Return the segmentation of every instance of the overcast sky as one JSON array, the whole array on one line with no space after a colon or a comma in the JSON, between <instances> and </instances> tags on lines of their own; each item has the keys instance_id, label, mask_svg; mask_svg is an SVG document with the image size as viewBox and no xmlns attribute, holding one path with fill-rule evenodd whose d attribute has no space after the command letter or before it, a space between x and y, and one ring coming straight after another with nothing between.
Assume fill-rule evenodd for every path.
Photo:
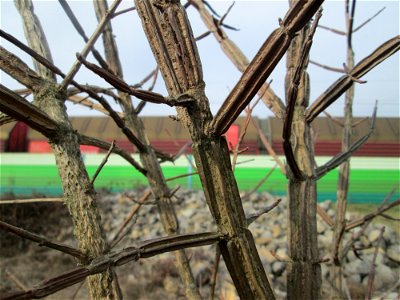
<instances>
[{"instance_id":1,"label":"overcast sky","mask_svg":"<svg viewBox=\"0 0 400 300\"><path fill-rule=\"evenodd\" d=\"M238 31L226 30L229 35L243 51L249 59L253 58L261 45L272 31L278 26L278 18L283 18L288 8L287 1L238 1L224 22L241 30ZM357 84L355 94L354 115L365 116L371 114L375 100L379 101L378 116L399 116L399 54L397 53L361 79L369 81L364 85ZM141 28L140 22L135 11L114 18L112 23L124 69L125 80L130 84L137 83L155 67L155 62ZM354 35L353 43L356 57L356 63L376 49L380 44L399 34L399 1L364 1L357 1L355 28L383 7L387 7L382 13ZM57 1L34 1L35 10L44 28L52 53L55 64L66 73L70 68L75 59L75 53L82 50L84 43L74 29ZM212 35L198 42L199 50L203 66L207 92L213 113L216 112L241 75L224 55ZM318 28L311 53L311 59L334 67L341 67L346 60L345 37ZM1 8L1 28L25 42L21 21L12 1L0 0ZM311 101L318 97L325 89L341 75L310 65L309 70L311 81ZM344 1L325 1L324 12L320 24L344 30L345 26L344 11ZM70 5L80 20L89 37L97 25L91 1L70 1ZM280 97L284 97L284 85L285 63L283 59L269 79L273 79L272 87ZM107 85L104 82L83 67L75 78L81 83ZM206 30L195 8L189 8L188 12L195 35L203 34ZM174 109L158 105L146 105L143 115L170 115L175 113ZM98 115L100 114L75 105L68 105L69 115ZM19 56L29 65L33 66L30 58L7 42L1 39L1 45ZM221 16L233 2L228 1L209 1ZM343 115L343 98L327 109L332 114L338 116ZM22 87L2 72L1 83L12 89ZM261 102L254 114L260 117L273 115ZM154 90L166 95L161 76ZM133 6L133 1L125 0L118 10ZM100 52L103 48L100 41L95 46ZM90 62L96 62L90 55Z\"/></svg>"}]
</instances>

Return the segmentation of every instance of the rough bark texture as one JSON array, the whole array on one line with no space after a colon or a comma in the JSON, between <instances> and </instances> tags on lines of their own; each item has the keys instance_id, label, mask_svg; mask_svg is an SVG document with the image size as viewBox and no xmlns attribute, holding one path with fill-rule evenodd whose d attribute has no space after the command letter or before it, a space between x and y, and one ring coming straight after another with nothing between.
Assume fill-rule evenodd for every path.
<instances>
[{"instance_id":1,"label":"rough bark texture","mask_svg":"<svg viewBox=\"0 0 400 300\"><path fill-rule=\"evenodd\" d=\"M55 81L55 75L43 66L37 67L40 76L49 81L41 85L34 94L35 102L37 106L51 118L64 128L57 136L49 141L55 155L64 193L64 201L72 217L74 226L74 234L77 240L79 249L90 257L96 257L105 253L108 248L100 220L100 214L96 205L96 194L91 184L80 154L78 138L69 121L64 103L66 96L65 91L58 86ZM37 52L51 61L51 55L43 32L39 22L33 11L33 6L31 0L15 0L16 5L23 19L25 33L31 47ZM89 277L88 281L91 297L95 299L106 298L116 298L118 291L113 289L114 274L110 269L103 273Z\"/></svg>"},{"instance_id":2,"label":"rough bark texture","mask_svg":"<svg viewBox=\"0 0 400 300\"><path fill-rule=\"evenodd\" d=\"M275 299L258 254L251 232L247 230L246 220L236 182L232 171L227 143L223 137L210 135L207 130L211 119L211 114L208 101L204 93L204 87L201 64L191 29L184 8L176 1L150 1L136 0L135 3L145 31L170 95L177 98L183 94L194 101L186 107L177 108L179 120L189 129L193 143L193 152L207 201L220 232L227 236L228 242L220 242L221 252L241 299Z\"/></svg>"},{"instance_id":3,"label":"rough bark texture","mask_svg":"<svg viewBox=\"0 0 400 300\"><path fill-rule=\"evenodd\" d=\"M128 128L131 129L138 138L146 147L146 151L141 151L140 155L140 159L143 166L147 171L147 176L153 195L157 201L157 206L163 227L167 234L171 235L179 233L179 225L173 205L170 196L170 192L166 182L156 155L148 140L143 123L136 113L129 95L125 93L119 92L121 100L121 106L125 114L126 123ZM176 265L185 288L185 293L188 299L202 299L196 285L185 250L182 249L175 252L176 260ZM111 24L107 24L103 33L103 38L106 60L111 70L119 77L123 78L123 72L116 43L112 33L112 29ZM103 17L107 10L107 5L106 1L95 0L94 5L97 17L99 20Z\"/></svg>"},{"instance_id":4,"label":"rough bark texture","mask_svg":"<svg viewBox=\"0 0 400 300\"><path fill-rule=\"evenodd\" d=\"M309 80L305 68L302 73L297 92L296 102L294 108L290 141L295 160L302 175L301 179L297 178L289 167L287 171L288 183L289 215L288 240L290 261L287 266L287 295L288 299L319 299L320 295L321 277L321 272L319 263L316 221L316 183L314 177L315 164L311 131L310 125L306 122L305 113L309 100ZM293 75L300 59L302 46L306 38L308 30L304 28L292 42L288 51L287 60L286 91L291 87Z\"/></svg>"}]
</instances>

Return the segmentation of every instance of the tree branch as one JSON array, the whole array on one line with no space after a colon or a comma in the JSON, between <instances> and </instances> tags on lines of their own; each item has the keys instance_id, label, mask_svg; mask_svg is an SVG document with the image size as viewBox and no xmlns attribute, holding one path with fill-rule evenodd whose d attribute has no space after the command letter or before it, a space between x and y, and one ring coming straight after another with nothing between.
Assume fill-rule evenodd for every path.
<instances>
[{"instance_id":1,"label":"tree branch","mask_svg":"<svg viewBox=\"0 0 400 300\"><path fill-rule=\"evenodd\" d=\"M261 87L286 52L296 32L302 28L312 17L324 1L318 0L317 1L305 2L301 1L297 2L288 12L281 24L281 28L277 29L270 35L252 61L217 113L212 122L209 130L216 135L221 135L227 131L230 126L236 119Z\"/></svg>"},{"instance_id":2,"label":"tree branch","mask_svg":"<svg viewBox=\"0 0 400 300\"><path fill-rule=\"evenodd\" d=\"M319 97L311 105L306 112L307 116L306 118L309 123L313 121L317 116L335 101L347 90L352 86L354 81L366 74L376 66L395 53L400 49L400 36L396 36L381 45L372 53L357 64L348 74L343 76L334 83Z\"/></svg>"},{"instance_id":3,"label":"tree branch","mask_svg":"<svg viewBox=\"0 0 400 300\"><path fill-rule=\"evenodd\" d=\"M224 238L220 233L210 232L204 233L179 235L164 237L143 242L137 247L129 247L116 252L112 252L103 256L94 259L89 265L83 267L79 267L55 277L49 279L44 281L27 291L11 293L6 295L2 295L2 300L41 298L53 294L58 291L82 281L88 276L100 273L112 267L120 266L132 261L136 261L142 258L148 258L162 253L174 251L180 249L191 247L196 247L213 244L220 241Z\"/></svg>"},{"instance_id":4,"label":"tree branch","mask_svg":"<svg viewBox=\"0 0 400 300\"><path fill-rule=\"evenodd\" d=\"M377 112L377 104L376 102L372 118L372 122L371 124L370 131L365 135L355 142L349 147L347 151L340 153L327 162L322 166L316 169L316 180L318 180L330 171L334 169L340 165L345 161L356 151L367 142L370 137L374 132L376 116Z\"/></svg>"},{"instance_id":5,"label":"tree branch","mask_svg":"<svg viewBox=\"0 0 400 300\"><path fill-rule=\"evenodd\" d=\"M87 261L88 257L83 253L77 249L69 246L53 242L46 238L18 227L12 225L2 221L0 221L0 229L10 232L21 237L35 242L39 244L39 246L44 246L70 255L77 258L81 261Z\"/></svg>"}]
</instances>

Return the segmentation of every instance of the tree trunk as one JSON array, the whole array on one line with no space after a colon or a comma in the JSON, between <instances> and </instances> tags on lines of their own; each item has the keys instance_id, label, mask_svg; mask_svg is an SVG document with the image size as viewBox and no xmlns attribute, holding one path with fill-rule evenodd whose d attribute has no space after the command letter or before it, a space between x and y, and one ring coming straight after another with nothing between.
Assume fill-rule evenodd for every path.
<instances>
[{"instance_id":1,"label":"tree trunk","mask_svg":"<svg viewBox=\"0 0 400 300\"><path fill-rule=\"evenodd\" d=\"M170 192L166 182L156 155L148 140L143 123L136 113L132 103L131 97L127 93L118 92L121 99L121 106L125 114L125 118L127 126L146 147L146 151L140 153L140 159L143 166L147 171L147 176L153 195L157 201L157 206L163 227L168 235L179 234L179 223L170 196ZM185 288L185 293L188 299L202 299L196 285L185 250L182 249L175 252L177 268ZM123 78L123 70L120 61L117 46L112 31L111 23L105 27L103 34L103 40L106 57L106 60L114 74ZM100 20L108 10L106 1L94 0L94 6L98 20Z\"/></svg>"},{"instance_id":2,"label":"tree trunk","mask_svg":"<svg viewBox=\"0 0 400 300\"><path fill-rule=\"evenodd\" d=\"M40 75L50 81L46 84L43 84L38 92L34 94L35 104L57 122L64 125L64 130L54 139L49 141L55 155L64 193L64 201L72 217L74 226L74 235L77 240L79 249L92 258L103 255L108 249L101 223L101 217L96 205L96 194L91 184L85 167L82 160L77 136L74 131L66 113L64 102L66 98L65 92L56 84L54 74L44 67L39 67L35 65ZM33 6L30 0L16 0L15 4L23 19L25 34L31 47L37 52L51 61L51 57L45 36L38 20L33 11ZM119 288L114 280L115 275L112 270L108 271L88 278L89 291L93 299L113 299L119 297ZM87 261L82 263L87 264Z\"/></svg>"},{"instance_id":3,"label":"tree trunk","mask_svg":"<svg viewBox=\"0 0 400 300\"><path fill-rule=\"evenodd\" d=\"M309 79L305 66L300 77L300 82L297 90L296 101L293 114L293 120L289 126L291 126L292 134L290 137L290 143L294 156L294 158L302 175L301 179L295 177L293 171L289 166L287 171L288 183L289 219L288 233L289 253L290 261L287 266L287 297L294 300L301 299L320 299L321 277L321 272L319 262L316 220L316 207L317 203L316 188L316 183L314 177L315 164L314 157L313 144L310 125L305 121L305 112L309 102ZM306 25L293 40L287 54L287 61L286 88L287 94L292 83L293 76L295 69L299 62L301 55L301 50L309 30Z\"/></svg>"},{"instance_id":4,"label":"tree trunk","mask_svg":"<svg viewBox=\"0 0 400 300\"><path fill-rule=\"evenodd\" d=\"M168 90L170 96L179 100L181 96L193 100L187 107L177 107L178 116L181 121L189 130L193 144L193 152L205 194L207 202L217 224L219 231L226 235L228 242L220 242L220 249L239 295L243 299L275 299L256 249L252 234L247 228L247 224L238 189L232 170L228 148L225 139L219 136L214 136L208 133L208 127L212 118L208 100L205 95L201 64L194 39L185 10L179 2L159 1L155 2L151 1L136 0L135 4L148 40L154 54Z\"/></svg>"}]
</instances>

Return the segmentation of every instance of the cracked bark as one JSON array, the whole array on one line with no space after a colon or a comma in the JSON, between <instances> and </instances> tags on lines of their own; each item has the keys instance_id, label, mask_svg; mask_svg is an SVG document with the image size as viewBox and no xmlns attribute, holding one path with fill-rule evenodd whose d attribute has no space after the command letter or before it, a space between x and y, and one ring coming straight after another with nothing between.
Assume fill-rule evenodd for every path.
<instances>
[{"instance_id":1,"label":"cracked bark","mask_svg":"<svg viewBox=\"0 0 400 300\"><path fill-rule=\"evenodd\" d=\"M292 122L287 126L291 126L290 144L293 154L293 158L298 168L298 175L288 165L287 169L288 185L289 215L288 238L290 260L287 266L287 299L320 299L321 271L319 263L316 221L316 183L314 177L315 165L311 129L305 118L305 113L309 100L309 79L305 66L302 72L294 104ZM285 86L288 99L294 73L302 55L302 47L310 29L304 28L292 41L287 54L287 70Z\"/></svg>"},{"instance_id":2,"label":"cracked bark","mask_svg":"<svg viewBox=\"0 0 400 300\"><path fill-rule=\"evenodd\" d=\"M90 257L96 257L102 255L108 248L103 230L100 221L100 214L96 205L96 194L91 184L80 154L78 138L74 131L66 113L64 102L66 98L65 90L58 86L55 79L55 74L41 65L35 64L38 72L43 81L37 88L34 93L35 102L37 106L64 129L59 131L57 135L53 136L49 141L55 155L64 193L64 201L72 217L74 228L74 234L77 240L79 249ZM26 37L32 49L48 59L52 60L45 36L38 20L33 11L33 3L29 0L16 0L15 4L23 20ZM112 299L118 297L118 291L112 287L115 280L113 271L109 269L103 273L88 277L88 284L91 297L95 299L106 298Z\"/></svg>"},{"instance_id":3,"label":"cracked bark","mask_svg":"<svg viewBox=\"0 0 400 300\"><path fill-rule=\"evenodd\" d=\"M157 206L161 221L164 229L168 235L179 234L179 225L173 204L170 198L170 192L166 182L156 155L147 137L143 123L136 113L129 95L119 91L119 96L122 100L120 104L125 114L126 125L131 129L141 142L146 147L145 151L140 151L140 159L143 166L147 171L147 177L153 194L157 202ZM185 288L185 293L188 299L202 299L198 290L184 248L175 252L176 265ZM107 24L103 33L103 41L105 52L106 60L112 72L118 77L123 78L123 72L118 53L117 45L113 36L111 24ZM97 18L100 20L108 10L106 1L102 1L94 0L94 5Z\"/></svg>"},{"instance_id":4,"label":"cracked bark","mask_svg":"<svg viewBox=\"0 0 400 300\"><path fill-rule=\"evenodd\" d=\"M275 299L256 249L252 234L247 228L246 220L236 182L232 170L227 144L223 137L210 134L207 129L212 119L208 101L204 91L201 63L197 51L194 38L184 9L178 1L150 1L136 0L135 3L145 32L171 97L176 97L185 94L195 100L187 107L177 107L178 117L189 130L193 143L193 153L204 190L207 202L220 232L227 236L228 240L220 242L220 249L239 295L243 299Z\"/></svg>"}]
</instances>

